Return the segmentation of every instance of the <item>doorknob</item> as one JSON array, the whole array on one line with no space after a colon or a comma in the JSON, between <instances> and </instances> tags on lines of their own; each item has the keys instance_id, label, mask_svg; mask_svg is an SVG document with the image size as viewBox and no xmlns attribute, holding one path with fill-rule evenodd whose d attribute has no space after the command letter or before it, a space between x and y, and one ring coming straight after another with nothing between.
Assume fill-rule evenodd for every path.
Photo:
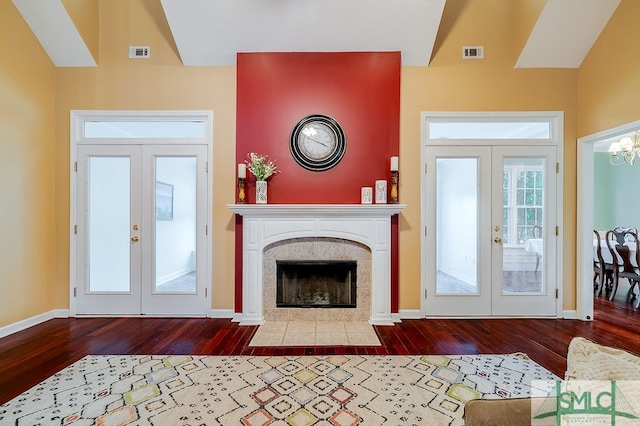
<instances>
[{"instance_id":1,"label":"doorknob","mask_svg":"<svg viewBox=\"0 0 640 426\"><path fill-rule=\"evenodd\" d=\"M137 235L132 237L131 236L131 241L134 242L134 243L139 241L139 237Z\"/></svg>"},{"instance_id":2,"label":"doorknob","mask_svg":"<svg viewBox=\"0 0 640 426\"><path fill-rule=\"evenodd\" d=\"M500 243L502 242L502 238L498 237L495 237L494 240L495 243Z\"/></svg>"}]
</instances>

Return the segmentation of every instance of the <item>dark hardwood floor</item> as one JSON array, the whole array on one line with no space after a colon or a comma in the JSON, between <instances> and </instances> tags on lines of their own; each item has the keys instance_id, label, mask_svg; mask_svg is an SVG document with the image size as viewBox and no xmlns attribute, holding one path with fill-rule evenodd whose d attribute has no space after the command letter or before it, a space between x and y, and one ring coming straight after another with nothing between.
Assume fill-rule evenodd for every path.
<instances>
[{"instance_id":1,"label":"dark hardwood floor","mask_svg":"<svg viewBox=\"0 0 640 426\"><path fill-rule=\"evenodd\" d=\"M541 365L562 377L566 366L566 353L569 342L575 336L583 336L602 344L620 347L638 353L640 348L640 312L636 311L624 300L625 290L621 289L615 301L611 302L602 297L596 299L595 321L533 319L407 320L390 327L374 327L383 345L378 347L247 347L257 327L241 326L224 319L144 318L82 318L54 319L0 339L0 404L11 399L63 368L89 354L183 354L206 355L295 355L356 354L379 355L460 354L482 354L524 352Z\"/></svg>"}]
</instances>

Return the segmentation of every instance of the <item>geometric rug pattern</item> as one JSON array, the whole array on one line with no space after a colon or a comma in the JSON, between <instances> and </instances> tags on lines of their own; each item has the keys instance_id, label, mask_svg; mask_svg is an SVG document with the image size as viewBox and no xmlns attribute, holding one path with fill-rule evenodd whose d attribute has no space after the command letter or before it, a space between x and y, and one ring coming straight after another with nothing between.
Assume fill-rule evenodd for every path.
<instances>
[{"instance_id":1,"label":"geometric rug pattern","mask_svg":"<svg viewBox=\"0 0 640 426\"><path fill-rule=\"evenodd\" d=\"M478 398L504 398L530 395L532 380L555 380L559 378L522 354L505 355L479 355L369 356L349 355L256 357L248 356L181 356L89 355L0 407L0 425L182 425L329 425L463 425L462 413L465 401Z\"/></svg>"}]
</instances>

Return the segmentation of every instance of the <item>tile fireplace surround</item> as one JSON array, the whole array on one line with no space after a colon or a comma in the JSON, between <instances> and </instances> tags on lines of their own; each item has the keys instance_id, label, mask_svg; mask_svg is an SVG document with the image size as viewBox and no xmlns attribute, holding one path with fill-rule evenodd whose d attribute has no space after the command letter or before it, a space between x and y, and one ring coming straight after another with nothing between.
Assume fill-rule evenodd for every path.
<instances>
[{"instance_id":1,"label":"tile fireplace surround","mask_svg":"<svg viewBox=\"0 0 640 426\"><path fill-rule=\"evenodd\" d=\"M391 313L391 216L400 212L407 205L399 204L373 204L369 205L351 204L332 205L248 204L231 204L227 207L243 217L242 313L239 317L240 325L260 325L264 323L263 276L264 249L275 242L299 238L324 237L343 239L363 244L371 250L371 311L369 322L374 325L394 325Z\"/></svg>"}]
</instances>

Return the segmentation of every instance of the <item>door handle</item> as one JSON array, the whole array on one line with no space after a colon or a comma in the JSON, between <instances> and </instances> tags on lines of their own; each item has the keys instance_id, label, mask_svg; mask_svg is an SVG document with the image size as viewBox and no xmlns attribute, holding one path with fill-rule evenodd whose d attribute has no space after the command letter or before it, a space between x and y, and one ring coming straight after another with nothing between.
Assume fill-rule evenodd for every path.
<instances>
[{"instance_id":1,"label":"door handle","mask_svg":"<svg viewBox=\"0 0 640 426\"><path fill-rule=\"evenodd\" d=\"M135 243L139 241L139 237L137 235L132 237L131 236L131 241Z\"/></svg>"},{"instance_id":2,"label":"door handle","mask_svg":"<svg viewBox=\"0 0 640 426\"><path fill-rule=\"evenodd\" d=\"M502 238L498 237L495 237L494 240L495 243L502 243Z\"/></svg>"}]
</instances>

